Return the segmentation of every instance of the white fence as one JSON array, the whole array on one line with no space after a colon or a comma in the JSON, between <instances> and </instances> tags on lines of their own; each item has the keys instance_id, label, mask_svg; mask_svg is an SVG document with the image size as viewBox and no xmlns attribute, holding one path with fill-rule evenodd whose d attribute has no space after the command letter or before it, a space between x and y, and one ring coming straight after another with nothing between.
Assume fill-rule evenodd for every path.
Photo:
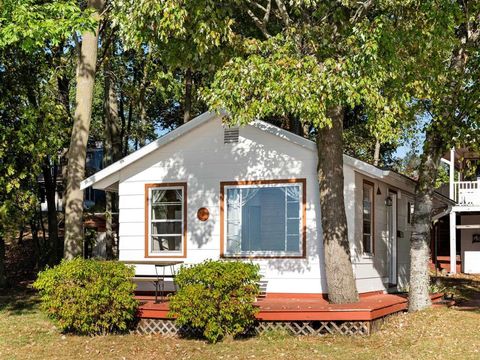
<instances>
[{"instance_id":1,"label":"white fence","mask_svg":"<svg viewBox=\"0 0 480 360\"><path fill-rule=\"evenodd\" d=\"M454 182L454 188L453 186L454 191L453 198L457 203L458 205L463 206L480 206L480 180L475 181L466 181Z\"/></svg>"}]
</instances>

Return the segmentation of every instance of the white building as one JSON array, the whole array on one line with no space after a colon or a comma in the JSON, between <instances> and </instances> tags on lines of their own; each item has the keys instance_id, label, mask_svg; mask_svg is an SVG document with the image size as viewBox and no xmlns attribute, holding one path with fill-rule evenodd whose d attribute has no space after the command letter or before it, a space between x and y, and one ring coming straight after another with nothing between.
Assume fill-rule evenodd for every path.
<instances>
[{"instance_id":1,"label":"white building","mask_svg":"<svg viewBox=\"0 0 480 360\"><path fill-rule=\"evenodd\" d=\"M449 250L450 272L454 273L460 271L467 273L480 273L480 167L473 167L474 171L471 175L466 175L466 169L468 165L477 162L476 165L480 165L480 154L465 149L453 149L444 157L443 161L449 165L450 172L449 181L449 192L450 198L456 202L449 215L450 237Z\"/></svg>"},{"instance_id":2,"label":"white building","mask_svg":"<svg viewBox=\"0 0 480 360\"><path fill-rule=\"evenodd\" d=\"M136 261L182 260L185 264L197 263L207 259L243 259L260 264L269 293L327 293L324 269L320 205L317 175L317 149L313 142L261 121L254 121L249 125L238 128L223 127L221 116L214 113L205 113L83 181L82 186L119 192L119 260ZM413 180L391 171L385 171L348 156L344 156L345 202L353 266L359 292L382 291L396 285L405 286L409 273L409 251L411 208L415 184ZM137 265L137 274L154 273L154 268L150 265ZM439 194L435 205L440 209L447 208L448 200Z\"/></svg>"}]
</instances>

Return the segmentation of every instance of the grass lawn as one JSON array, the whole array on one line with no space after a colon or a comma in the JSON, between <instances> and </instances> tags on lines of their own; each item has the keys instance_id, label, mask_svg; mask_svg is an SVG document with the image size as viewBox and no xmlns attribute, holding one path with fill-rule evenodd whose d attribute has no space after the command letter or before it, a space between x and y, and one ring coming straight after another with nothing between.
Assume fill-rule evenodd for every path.
<instances>
[{"instance_id":1,"label":"grass lawn","mask_svg":"<svg viewBox=\"0 0 480 360\"><path fill-rule=\"evenodd\" d=\"M325 337L294 337L275 333L245 340L227 340L215 345L210 345L202 341L167 338L159 336L117 335L90 337L63 335L39 312L35 294L23 291L14 291L9 294L0 296L0 359L213 359L294 359L315 358L340 359L445 359L451 358L466 359L480 359L480 311L464 311L453 309L440 308L414 314L404 314L394 317L378 332L368 337L329 336ZM465 299L474 296L480 295L480 278L467 278L449 279L448 286L457 286L456 291Z\"/></svg>"}]
</instances>

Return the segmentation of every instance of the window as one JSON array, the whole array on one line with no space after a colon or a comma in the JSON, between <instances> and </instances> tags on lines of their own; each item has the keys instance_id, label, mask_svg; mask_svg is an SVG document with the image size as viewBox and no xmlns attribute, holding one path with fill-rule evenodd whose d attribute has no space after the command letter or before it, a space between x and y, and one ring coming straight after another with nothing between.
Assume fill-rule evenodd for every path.
<instances>
[{"instance_id":1,"label":"window","mask_svg":"<svg viewBox=\"0 0 480 360\"><path fill-rule=\"evenodd\" d=\"M186 184L153 185L146 185L146 189L148 206L147 205L148 212L147 217L148 221L146 250L146 257L165 256L169 257L174 256L185 256L185 236L186 232L185 221L186 199Z\"/></svg>"},{"instance_id":2,"label":"window","mask_svg":"<svg viewBox=\"0 0 480 360\"><path fill-rule=\"evenodd\" d=\"M367 254L372 254L374 251L374 184L366 181L364 181L363 186L363 239L363 252Z\"/></svg>"},{"instance_id":3,"label":"window","mask_svg":"<svg viewBox=\"0 0 480 360\"><path fill-rule=\"evenodd\" d=\"M414 203L410 202L407 202L407 224L412 224L414 211Z\"/></svg>"},{"instance_id":4,"label":"window","mask_svg":"<svg viewBox=\"0 0 480 360\"><path fill-rule=\"evenodd\" d=\"M248 184L222 185L224 197L225 216L224 221L225 256L260 256L264 257L287 256L300 257L304 255L305 231L304 207L305 197L304 191L305 185L305 180L295 180L291 182L287 180L281 183L261 181Z\"/></svg>"}]
</instances>

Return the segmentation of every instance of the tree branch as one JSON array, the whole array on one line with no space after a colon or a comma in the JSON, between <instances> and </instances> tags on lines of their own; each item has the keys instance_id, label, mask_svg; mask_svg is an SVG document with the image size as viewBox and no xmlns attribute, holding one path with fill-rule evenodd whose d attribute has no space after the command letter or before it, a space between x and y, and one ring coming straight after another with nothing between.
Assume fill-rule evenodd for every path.
<instances>
[{"instance_id":1,"label":"tree branch","mask_svg":"<svg viewBox=\"0 0 480 360\"><path fill-rule=\"evenodd\" d=\"M291 21L291 20L288 14L287 8L286 8L284 0L275 0L281 18L285 26L287 27L290 25Z\"/></svg>"},{"instance_id":2,"label":"tree branch","mask_svg":"<svg viewBox=\"0 0 480 360\"><path fill-rule=\"evenodd\" d=\"M254 13L251 9L247 8L247 14L250 16L254 23L257 27L267 39L271 37L267 29L267 25L269 21L271 10L271 1L273 0L268 0L266 7L265 7L254 1L248 0L247 1L248 3L253 5L262 10L264 13L262 20L254 14Z\"/></svg>"},{"instance_id":3,"label":"tree branch","mask_svg":"<svg viewBox=\"0 0 480 360\"><path fill-rule=\"evenodd\" d=\"M359 21L364 18L373 4L373 0L368 0L364 2L358 2L359 6L355 12L351 20L352 23L355 23Z\"/></svg>"}]
</instances>

